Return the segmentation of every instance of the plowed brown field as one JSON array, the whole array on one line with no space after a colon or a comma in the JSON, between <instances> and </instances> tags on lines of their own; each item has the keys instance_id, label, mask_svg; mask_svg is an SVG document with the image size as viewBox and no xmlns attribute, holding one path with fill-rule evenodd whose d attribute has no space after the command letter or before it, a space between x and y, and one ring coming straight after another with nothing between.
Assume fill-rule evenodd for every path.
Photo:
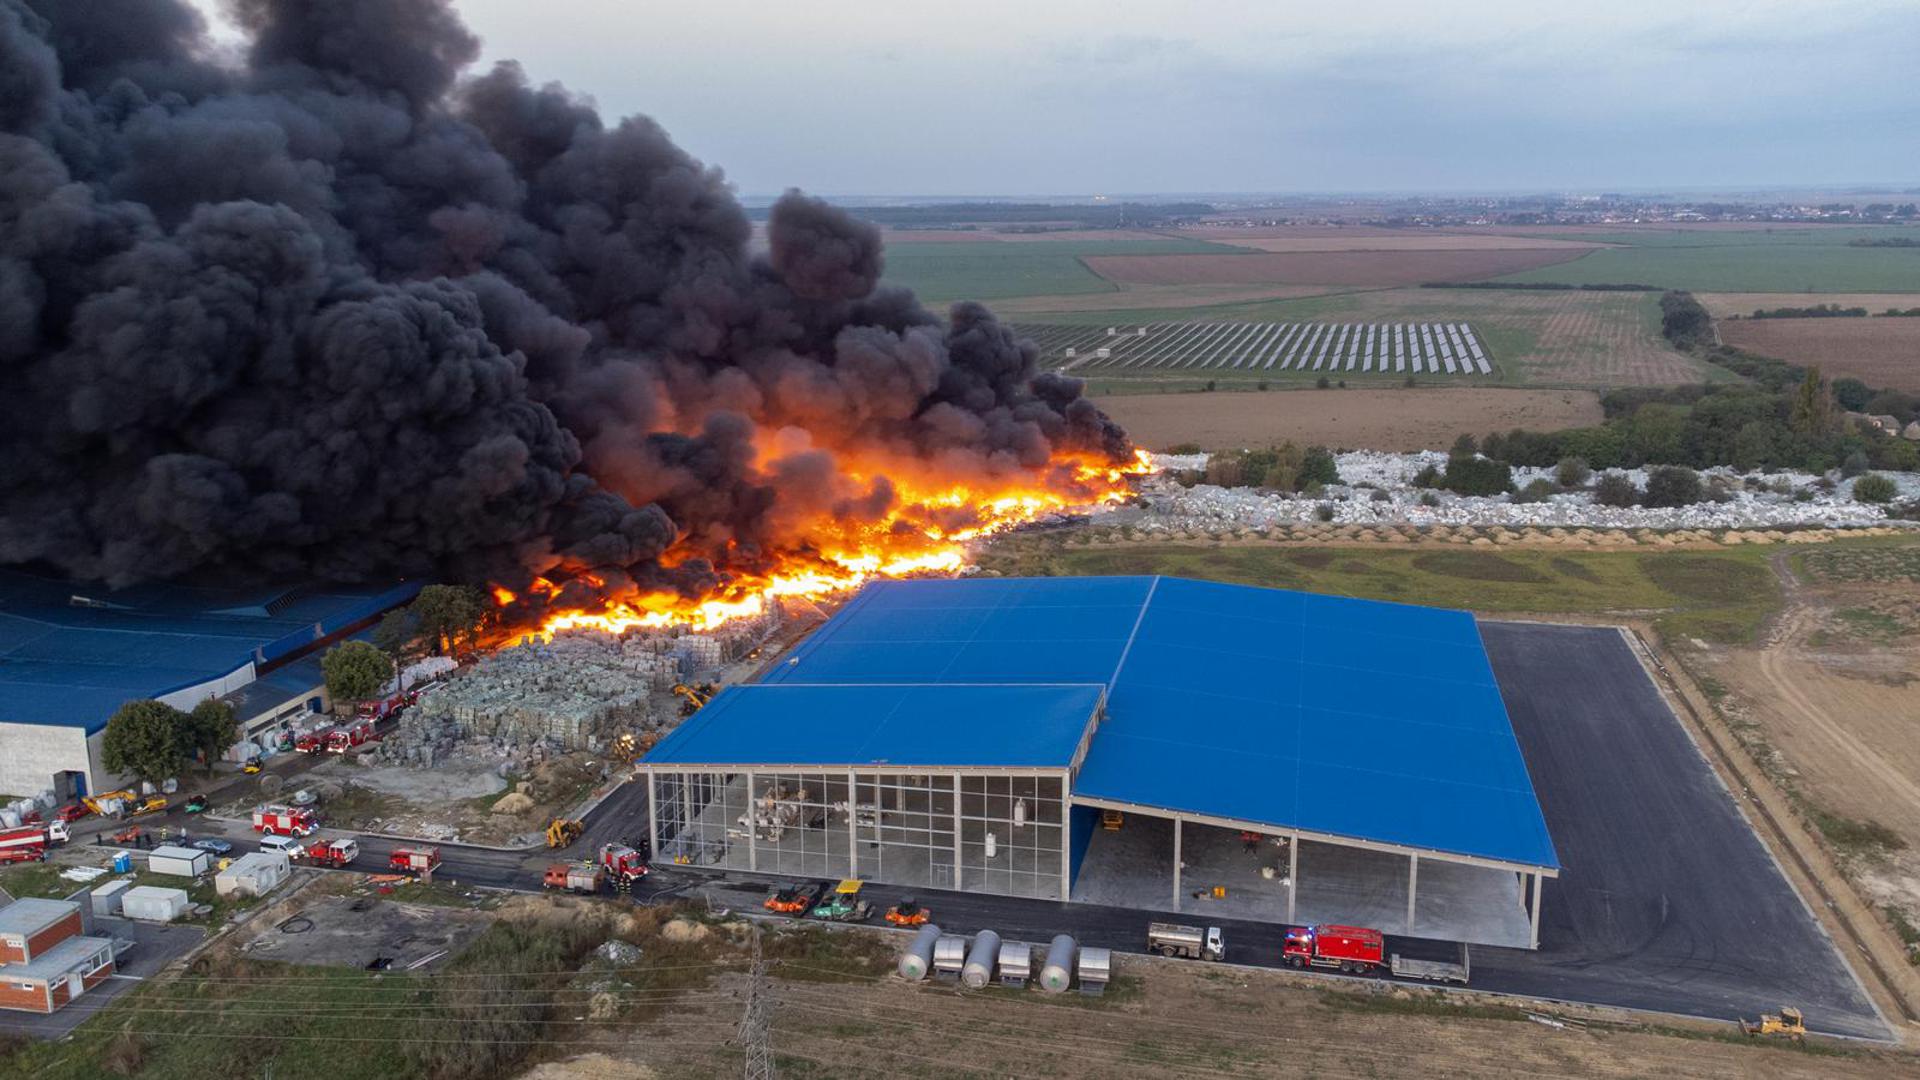
<instances>
[{"instance_id":1,"label":"plowed brown field","mask_svg":"<svg viewBox=\"0 0 1920 1080\"><path fill-rule=\"evenodd\" d=\"M1088 256L1082 261L1097 274L1121 284L1170 285L1195 284L1302 284L1402 286L1434 281L1469 281L1491 278L1570 261L1592 249L1576 246L1514 250L1430 251L1337 251L1247 254L1147 255Z\"/></svg>"},{"instance_id":2,"label":"plowed brown field","mask_svg":"<svg viewBox=\"0 0 1920 1080\"><path fill-rule=\"evenodd\" d=\"M1855 377L1874 387L1920 392L1920 318L1895 317L1725 320L1718 324L1723 342L1757 353L1798 364L1818 364L1827 377Z\"/></svg>"},{"instance_id":3,"label":"plowed brown field","mask_svg":"<svg viewBox=\"0 0 1920 1080\"><path fill-rule=\"evenodd\" d=\"M1156 450L1191 441L1209 450L1264 446L1286 440L1344 448L1402 452L1449 447L1462 431L1477 434L1514 429L1554 430L1600 423L1603 414L1595 391L1488 388L1398 388L1109 395L1098 397L1098 404L1140 444Z\"/></svg>"}]
</instances>

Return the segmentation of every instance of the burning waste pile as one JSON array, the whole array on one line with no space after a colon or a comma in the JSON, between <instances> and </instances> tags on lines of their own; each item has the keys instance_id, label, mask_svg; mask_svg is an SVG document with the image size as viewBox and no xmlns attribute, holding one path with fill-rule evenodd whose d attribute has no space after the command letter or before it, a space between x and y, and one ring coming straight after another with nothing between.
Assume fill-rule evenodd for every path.
<instances>
[{"instance_id":1,"label":"burning waste pile","mask_svg":"<svg viewBox=\"0 0 1920 1080\"><path fill-rule=\"evenodd\" d=\"M398 727L367 763L431 767L450 761L500 761L506 774L519 772L546 759L576 751L603 753L627 736L642 747L673 726L681 713L672 688L698 673L740 659L763 642L782 623L781 605L773 604L764 615L732 620L711 632L697 633L678 627L656 630L633 630L617 636L591 629L563 630L548 636L535 634L486 655L422 697L417 707L403 714Z\"/></svg>"},{"instance_id":2,"label":"burning waste pile","mask_svg":"<svg viewBox=\"0 0 1920 1080\"><path fill-rule=\"evenodd\" d=\"M0 0L0 309L0 564L41 561L80 579L120 585L192 575L339 580L423 577L490 585L508 624L527 628L711 626L763 612L771 598L839 593L877 575L954 571L966 541L1061 509L1122 500L1143 463L1074 379L1038 371L1037 350L974 303L931 314L907 291L883 285L879 231L797 191L770 208L764 254L749 250L754 228L719 171L694 160L644 116L611 121L557 84L535 85L513 61L470 71L482 48L446 0L234 0L240 45L217 44L186 0Z\"/></svg>"}]
</instances>

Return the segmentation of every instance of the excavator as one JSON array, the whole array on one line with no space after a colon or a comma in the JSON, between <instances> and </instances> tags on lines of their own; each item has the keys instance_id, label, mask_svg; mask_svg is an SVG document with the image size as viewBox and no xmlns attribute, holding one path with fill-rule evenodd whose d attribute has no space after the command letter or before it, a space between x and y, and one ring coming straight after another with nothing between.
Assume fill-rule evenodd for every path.
<instances>
[{"instance_id":1,"label":"excavator","mask_svg":"<svg viewBox=\"0 0 1920 1080\"><path fill-rule=\"evenodd\" d=\"M672 692L682 697L681 714L683 718L691 716L707 704L718 690L717 686L710 682L704 682L694 686L683 684L673 685Z\"/></svg>"},{"instance_id":2,"label":"excavator","mask_svg":"<svg viewBox=\"0 0 1920 1080\"><path fill-rule=\"evenodd\" d=\"M546 844L549 849L559 849L567 847L579 839L584 832L584 823L579 820L557 818L552 820L546 829L545 836Z\"/></svg>"},{"instance_id":3,"label":"excavator","mask_svg":"<svg viewBox=\"0 0 1920 1080\"><path fill-rule=\"evenodd\" d=\"M1795 1042L1802 1042L1806 1034L1803 1014L1797 1007L1782 1007L1777 1014L1762 1014L1757 1022L1749 1022L1744 1019L1739 1020L1741 1030L1750 1037L1783 1037Z\"/></svg>"}]
</instances>

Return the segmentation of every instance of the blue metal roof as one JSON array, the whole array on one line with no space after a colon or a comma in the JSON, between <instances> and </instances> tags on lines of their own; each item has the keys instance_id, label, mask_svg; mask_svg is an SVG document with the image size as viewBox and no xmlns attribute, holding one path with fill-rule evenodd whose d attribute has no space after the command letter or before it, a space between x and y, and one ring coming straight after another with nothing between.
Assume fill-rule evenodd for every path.
<instances>
[{"instance_id":1,"label":"blue metal roof","mask_svg":"<svg viewBox=\"0 0 1920 1080\"><path fill-rule=\"evenodd\" d=\"M1104 683L1108 689L1105 714L1072 789L1076 796L1530 866L1557 868L1556 855L1475 623L1465 612L1174 578L1100 577L876 582L868 586L762 681L774 686L820 685L812 707L852 728L872 723L846 684ZM924 693L926 730L963 718L941 741L949 767L987 763L1006 734L1002 724L983 727L965 710L939 707L940 694ZM741 752L769 765L786 760L743 731ZM797 734L776 744L783 749L808 744Z\"/></svg>"},{"instance_id":2,"label":"blue metal roof","mask_svg":"<svg viewBox=\"0 0 1920 1080\"><path fill-rule=\"evenodd\" d=\"M294 654L416 594L419 584L365 588L338 586L247 591L191 586L145 585L114 591L8 569L0 571L0 720L100 730L113 711L130 699L163 695L228 675L251 662Z\"/></svg>"},{"instance_id":3,"label":"blue metal roof","mask_svg":"<svg viewBox=\"0 0 1920 1080\"><path fill-rule=\"evenodd\" d=\"M1067 768L1095 715L1104 689L1101 685L757 685L728 687L647 754L649 763L731 766L951 766L957 763L983 768Z\"/></svg>"}]
</instances>

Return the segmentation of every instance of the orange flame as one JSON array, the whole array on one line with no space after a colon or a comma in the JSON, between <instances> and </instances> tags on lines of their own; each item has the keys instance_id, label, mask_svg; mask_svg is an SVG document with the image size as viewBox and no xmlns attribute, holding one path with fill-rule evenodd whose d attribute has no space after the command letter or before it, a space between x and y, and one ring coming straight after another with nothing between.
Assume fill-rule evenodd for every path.
<instances>
[{"instance_id":1,"label":"orange flame","mask_svg":"<svg viewBox=\"0 0 1920 1080\"><path fill-rule=\"evenodd\" d=\"M1070 460L1054 477L1006 477L925 489L889 474L896 496L891 510L874 518L852 520L828 516L808 524L787 548L761 561L771 568L750 570L726 568L731 579L715 594L694 599L669 591L638 592L609 601L598 610L568 610L548 615L536 633L548 637L563 630L590 629L611 633L680 626L709 631L727 622L766 614L770 600L786 599L820 600L848 592L873 579L956 573L965 566L968 542L1038 519L1046 514L1118 502L1131 495L1130 479L1154 471L1150 453L1138 449L1126 465ZM673 550L663 560L670 564L705 553ZM495 586L494 597L504 606L516 601L514 592ZM554 585L536 578L532 590L551 595ZM849 469L848 478L862 484L869 478ZM582 572L576 575L598 585L600 580Z\"/></svg>"}]
</instances>

